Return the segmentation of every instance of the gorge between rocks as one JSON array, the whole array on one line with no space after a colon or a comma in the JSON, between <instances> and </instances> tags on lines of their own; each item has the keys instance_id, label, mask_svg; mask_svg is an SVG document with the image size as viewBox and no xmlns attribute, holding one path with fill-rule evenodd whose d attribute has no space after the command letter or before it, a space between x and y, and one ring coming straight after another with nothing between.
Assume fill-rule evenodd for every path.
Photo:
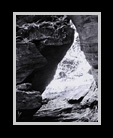
<instances>
[{"instance_id":1,"label":"gorge between rocks","mask_svg":"<svg viewBox=\"0 0 113 138\"><path fill-rule=\"evenodd\" d=\"M16 20L16 102L17 122L98 122L98 16L92 15L76 15L68 16L64 15L60 16L56 15L52 16L48 15L17 15Z\"/></svg>"}]
</instances>

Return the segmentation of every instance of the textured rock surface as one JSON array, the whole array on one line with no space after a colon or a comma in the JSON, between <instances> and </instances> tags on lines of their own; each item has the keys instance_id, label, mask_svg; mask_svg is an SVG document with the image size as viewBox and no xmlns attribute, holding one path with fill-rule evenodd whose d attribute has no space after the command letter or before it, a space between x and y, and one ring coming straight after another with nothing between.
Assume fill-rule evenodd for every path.
<instances>
[{"instance_id":1,"label":"textured rock surface","mask_svg":"<svg viewBox=\"0 0 113 138\"><path fill-rule=\"evenodd\" d=\"M40 92L38 91L33 91L32 88L32 84L30 83L23 83L16 86L16 117L17 115L16 120L19 121L27 121L31 120L31 119L33 115L42 105L42 97Z\"/></svg>"},{"instance_id":2,"label":"textured rock surface","mask_svg":"<svg viewBox=\"0 0 113 138\"><path fill-rule=\"evenodd\" d=\"M41 106L41 105L42 100L41 93L37 91L25 91L17 90L16 93L16 109L20 111L28 109L32 109L37 108L38 110Z\"/></svg>"},{"instance_id":3,"label":"textured rock surface","mask_svg":"<svg viewBox=\"0 0 113 138\"><path fill-rule=\"evenodd\" d=\"M16 88L17 90L28 91L32 90L32 84L30 83L23 83L16 86Z\"/></svg>"},{"instance_id":4,"label":"textured rock surface","mask_svg":"<svg viewBox=\"0 0 113 138\"><path fill-rule=\"evenodd\" d=\"M74 30L70 26L69 19L65 16L38 16L32 15L34 16L17 16L16 37L16 42L17 40L16 46L17 52L16 63L16 68L17 76L16 80L18 85L17 86L17 112L19 111L20 120L27 121L37 121L42 122L44 121L51 122L59 121L94 122L98 121L98 113L97 109L98 105L97 92L97 87L94 81L92 84L85 85L81 85L78 88L74 87L70 90L71 89L64 90L59 93L49 93L47 97L49 97L42 100L41 95L44 91L46 87L51 81L53 78L58 64L62 59L73 42L74 36ZM71 16L70 17L75 25L79 34L81 50L84 51L86 58L92 67L91 73L94 77L97 83L98 79L97 77L98 75L98 16L80 16ZM67 68L74 68L71 66L76 66L78 65L73 65L73 61L68 61L70 62ZM65 78L71 76L67 76L63 71L60 74L60 76ZM32 118L32 116L38 109L38 111ZM41 107L42 103L44 105Z\"/></svg>"},{"instance_id":5,"label":"textured rock surface","mask_svg":"<svg viewBox=\"0 0 113 138\"><path fill-rule=\"evenodd\" d=\"M77 39L77 44L74 38L74 43L68 51L63 59L58 66L57 69L54 79L51 83L46 89L44 93L42 94L43 100L43 104L42 106L33 117L31 121L48 122L98 122L98 97L97 86L92 75L90 75L87 73L90 68L89 64L85 61L85 57L79 48L80 47L79 42Z\"/></svg>"},{"instance_id":6,"label":"textured rock surface","mask_svg":"<svg viewBox=\"0 0 113 138\"><path fill-rule=\"evenodd\" d=\"M22 83L26 77L30 75L34 70L35 69L43 67L46 63L47 65L47 60L42 56L36 47L35 44L29 42L27 43L17 42L16 47L16 83L19 84L17 83Z\"/></svg>"},{"instance_id":7,"label":"textured rock surface","mask_svg":"<svg viewBox=\"0 0 113 138\"><path fill-rule=\"evenodd\" d=\"M84 53L86 57L86 58L92 67L92 73L94 77L96 82L98 82L98 16L96 15L70 15L69 18L71 18L76 27L79 34L80 39L80 43L81 49Z\"/></svg>"},{"instance_id":8,"label":"textured rock surface","mask_svg":"<svg viewBox=\"0 0 113 138\"><path fill-rule=\"evenodd\" d=\"M85 57L83 53L80 49L80 46L78 42L77 44L74 38L74 43L68 51L63 59L58 66L57 69L56 73L53 80L52 81L46 89L42 95L43 101L43 105L42 106L33 117L31 121L48 122L97 122L98 120L98 100L97 87L95 82L93 76L88 73L89 69L91 68L87 61L86 61Z\"/></svg>"},{"instance_id":9,"label":"textured rock surface","mask_svg":"<svg viewBox=\"0 0 113 138\"><path fill-rule=\"evenodd\" d=\"M96 84L95 86L94 81L92 84L88 86L89 85L84 85L79 87L79 88L76 89L72 88L74 89L70 92L71 91L65 91L58 93L49 93L48 95L48 99L45 99L45 104L42 105L42 106L33 117L32 120L32 121L45 122L75 122L97 122L98 120L98 102ZM83 89L81 90L88 89L84 92L87 92L87 95L84 95L84 93L80 93L81 89ZM78 96L79 94L79 98L75 96L77 92ZM73 101L69 102L69 99Z\"/></svg>"},{"instance_id":10,"label":"textured rock surface","mask_svg":"<svg viewBox=\"0 0 113 138\"><path fill-rule=\"evenodd\" d=\"M17 60L16 58L17 65L16 69L17 73L17 83L28 82L32 83L32 88L41 92L45 91L45 87L49 84L53 77L54 76L57 65L61 60L71 45L73 41L74 37L74 31L70 26L69 22L66 17L62 17L62 16L58 18L57 16L52 17L50 16L18 16L17 19Z\"/></svg>"},{"instance_id":11,"label":"textured rock surface","mask_svg":"<svg viewBox=\"0 0 113 138\"><path fill-rule=\"evenodd\" d=\"M53 78L58 64L64 56L67 51L73 42L74 36L74 30L70 27L69 20L63 16L17 16L16 25L16 81L17 85L16 98L16 102L17 118L19 115L21 111L21 116L18 118L22 120L22 118L32 116L41 106L41 94L36 91L40 91L42 93Z\"/></svg>"}]
</instances>

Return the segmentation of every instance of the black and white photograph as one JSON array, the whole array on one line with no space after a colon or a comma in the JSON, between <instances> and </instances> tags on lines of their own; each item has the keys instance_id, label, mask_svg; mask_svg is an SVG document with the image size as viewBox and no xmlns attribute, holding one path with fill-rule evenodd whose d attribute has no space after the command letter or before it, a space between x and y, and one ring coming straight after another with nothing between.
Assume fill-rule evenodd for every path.
<instances>
[{"instance_id":1,"label":"black and white photograph","mask_svg":"<svg viewBox=\"0 0 113 138\"><path fill-rule=\"evenodd\" d=\"M25 125L49 125L53 124L58 125L101 125L101 12L58 12L13 12L13 79L13 124L16 125L22 124Z\"/></svg>"}]
</instances>

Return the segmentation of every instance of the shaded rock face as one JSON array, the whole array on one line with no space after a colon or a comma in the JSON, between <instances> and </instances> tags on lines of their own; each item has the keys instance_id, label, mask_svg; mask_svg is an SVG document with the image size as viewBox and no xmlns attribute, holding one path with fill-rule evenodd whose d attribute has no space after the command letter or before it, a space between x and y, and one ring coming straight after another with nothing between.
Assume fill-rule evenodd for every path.
<instances>
[{"instance_id":1,"label":"shaded rock face","mask_svg":"<svg viewBox=\"0 0 113 138\"><path fill-rule=\"evenodd\" d=\"M29 109L34 109L32 108L36 109L35 108L39 109L41 106L42 96L41 98L41 93L37 91L25 91L17 90L16 94L17 98L16 97L17 101L16 99L16 106L17 104L16 108L17 110L22 111L26 109L26 110Z\"/></svg>"},{"instance_id":2,"label":"shaded rock face","mask_svg":"<svg viewBox=\"0 0 113 138\"><path fill-rule=\"evenodd\" d=\"M37 16L39 15L33 16L26 16L22 15L24 16L17 16L16 21L16 83L17 85L16 96L17 118L22 121L23 117L26 118L31 118L32 115L41 107L42 103L41 93L42 93L53 78L58 64L64 56L70 47L73 42L74 36L74 31L70 26L69 19L64 16Z\"/></svg>"},{"instance_id":3,"label":"shaded rock face","mask_svg":"<svg viewBox=\"0 0 113 138\"><path fill-rule=\"evenodd\" d=\"M57 65L61 60L64 56L71 45L73 41L74 37L74 31L70 26L68 19L63 16L58 17L56 16L53 17L49 16L41 16L35 15L37 16L17 16L17 45L16 47L17 51L16 56L17 56L16 60L17 64L16 68L17 74L17 84L20 83L24 82L24 83L28 82L32 83L32 89L37 90L41 92L43 92L46 86L47 86L54 76Z\"/></svg>"},{"instance_id":4,"label":"shaded rock face","mask_svg":"<svg viewBox=\"0 0 113 138\"><path fill-rule=\"evenodd\" d=\"M72 20L76 27L79 34L80 42L81 49L84 53L88 62L89 62L92 67L92 70L91 71L94 77L96 82L98 83L98 16L96 15L70 15L69 18L72 19Z\"/></svg>"},{"instance_id":5,"label":"shaded rock face","mask_svg":"<svg viewBox=\"0 0 113 138\"><path fill-rule=\"evenodd\" d=\"M32 90L32 84L30 83L23 83L16 86L16 116L17 114L16 120L19 121L25 120L27 121L31 119L33 115L42 105L42 97L40 92L38 91L36 91Z\"/></svg>"},{"instance_id":6,"label":"shaded rock face","mask_svg":"<svg viewBox=\"0 0 113 138\"><path fill-rule=\"evenodd\" d=\"M32 42L25 43L21 42L17 42L16 49L16 82L17 84L23 82L25 78L31 74L34 70L34 69L43 67L43 66L47 64L47 62L46 58L43 57L38 50L35 45L36 44L30 43Z\"/></svg>"}]
</instances>

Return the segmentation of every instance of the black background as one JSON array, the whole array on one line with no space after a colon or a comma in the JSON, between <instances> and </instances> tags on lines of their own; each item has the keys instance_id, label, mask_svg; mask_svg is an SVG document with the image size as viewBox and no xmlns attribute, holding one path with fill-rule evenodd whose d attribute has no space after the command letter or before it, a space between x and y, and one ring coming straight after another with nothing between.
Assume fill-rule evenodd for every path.
<instances>
[{"instance_id":1,"label":"black background","mask_svg":"<svg viewBox=\"0 0 113 138\"><path fill-rule=\"evenodd\" d=\"M33 135L36 137L44 137L44 133L47 137L53 136L51 137L58 137L63 136L64 138L66 134L67 137L86 137L91 137L93 136L98 137L99 135L98 133L102 134L105 132L104 129L106 125L109 121L109 119L111 120L106 113L107 112L108 113L108 106L106 94L107 93L105 88L102 87L106 86L106 84L104 80L105 80L105 72L101 84L101 94L102 100L101 109L102 107L101 116L101 124L100 126L94 125L88 125L90 126L82 125L73 125L51 126L43 125L39 126L31 125L33 126L25 125L19 125L17 126L13 125L13 12L101 12L101 18L102 16L101 22L103 23L100 25L104 27L103 34L101 30L102 35L101 38L101 45L102 45L102 40L104 40L104 45L105 45L105 40L102 36L104 36L105 32L104 22L106 18L106 11L103 7L105 6L101 6L106 2L103 1L99 3L99 0L98 2L94 1L70 1L66 0L66 1L37 1L21 1L15 1L7 3L6 4L8 8L5 7L7 12L3 13L0 13L3 15L2 22L4 19L3 25L5 30L3 31L5 39L4 42L5 42L3 46L5 49L5 54L4 56L6 57L4 62L6 66L5 68L5 72L3 76L7 76L2 81L5 85L3 90L4 96L5 98L6 96L7 101L4 101L4 97L3 99L3 100L6 104L4 106L6 113L3 113L6 115L5 120L7 120L5 124L4 122L5 129L9 130L9 137L11 133L14 133L14 136L23 136L24 133L26 136L31 134L31 137L35 137ZM104 57L102 53L104 53L103 50L106 54L105 46L102 46L101 46L101 50L102 50L101 55L101 60L103 56ZM102 77L102 73L105 68L103 68L101 63L102 72L101 70L101 75ZM108 121L105 121L107 117ZM1 52L2 54L2 49ZM105 59L104 62L105 64ZM60 134L62 133L63 135Z\"/></svg>"}]
</instances>

